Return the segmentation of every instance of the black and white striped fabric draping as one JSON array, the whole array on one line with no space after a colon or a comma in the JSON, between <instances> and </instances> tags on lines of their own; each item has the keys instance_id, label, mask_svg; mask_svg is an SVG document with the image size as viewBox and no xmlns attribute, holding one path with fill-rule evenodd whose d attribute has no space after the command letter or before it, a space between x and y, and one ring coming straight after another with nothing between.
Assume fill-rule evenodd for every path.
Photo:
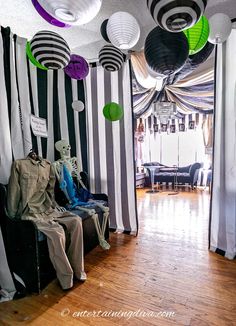
<instances>
[{"instance_id":1,"label":"black and white striped fabric draping","mask_svg":"<svg viewBox=\"0 0 236 326\"><path fill-rule=\"evenodd\" d=\"M54 32L50 31L41 31L36 33L30 43L32 53L35 58L38 62L44 66L49 69L61 69L67 66L70 60L70 49L66 41L58 34Z\"/></svg>"},{"instance_id":2,"label":"black and white striped fabric draping","mask_svg":"<svg viewBox=\"0 0 236 326\"><path fill-rule=\"evenodd\" d=\"M84 90L83 81L78 81L70 79L62 70L57 70L44 71L35 67L28 59L25 52L26 40L12 34L8 28L1 28L0 39L0 144L1 151L0 156L0 182L6 184L9 178L11 165L13 160L23 158L28 155L31 147L38 151L39 155L52 161L58 158L58 153L54 148L54 143L62 138L69 140L72 148L71 154L78 157L81 169L87 172L87 146L86 123L85 111L79 113L73 110L71 105L74 100L80 100L84 103ZM47 119L48 134L48 138L43 138L34 136L31 130L30 119L30 114Z\"/></svg>"},{"instance_id":3,"label":"black and white striped fabric draping","mask_svg":"<svg viewBox=\"0 0 236 326\"><path fill-rule=\"evenodd\" d=\"M88 155L90 182L91 190L98 193L103 192L108 194L110 211L110 228L120 232L126 231L136 235L138 227L136 207L134 155L133 136L133 116L131 98L131 91L129 62L126 62L123 67L119 72L109 72L104 70L102 66L91 68L91 72L86 79L87 106L88 140ZM124 116L120 121L112 122L105 120L103 113L103 106L111 101L119 103L124 109Z\"/></svg>"},{"instance_id":4,"label":"black and white striped fabric draping","mask_svg":"<svg viewBox=\"0 0 236 326\"><path fill-rule=\"evenodd\" d=\"M235 106L236 64L236 56L231 54L236 53L236 29L233 28L231 33L227 41L221 44L217 45L215 77L215 105L214 126L213 149L213 170L212 193L210 215L210 250L222 254L229 259L234 259L236 256L236 130L235 126L236 116Z\"/></svg>"},{"instance_id":5,"label":"black and white striped fabric draping","mask_svg":"<svg viewBox=\"0 0 236 326\"><path fill-rule=\"evenodd\" d=\"M147 5L150 12L153 18L158 25L162 28L168 31L173 32L178 32L188 28L194 25L200 18L204 11L207 4L207 0L147 0Z\"/></svg>"},{"instance_id":6,"label":"black and white striped fabric draping","mask_svg":"<svg viewBox=\"0 0 236 326\"><path fill-rule=\"evenodd\" d=\"M99 55L99 61L100 63L103 67L105 69L108 71L115 71L120 70L124 62L124 56L122 52L117 48L112 45L106 45L100 50Z\"/></svg>"}]
</instances>

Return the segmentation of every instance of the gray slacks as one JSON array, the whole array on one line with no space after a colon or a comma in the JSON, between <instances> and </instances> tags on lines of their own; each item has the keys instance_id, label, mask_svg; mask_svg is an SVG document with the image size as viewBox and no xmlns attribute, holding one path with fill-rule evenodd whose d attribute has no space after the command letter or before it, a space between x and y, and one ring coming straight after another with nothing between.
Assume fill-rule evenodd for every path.
<instances>
[{"instance_id":1,"label":"gray slacks","mask_svg":"<svg viewBox=\"0 0 236 326\"><path fill-rule=\"evenodd\" d=\"M33 214L27 218L33 220L39 230L46 235L48 246L50 259L56 271L57 277L63 289L67 289L73 287L73 276L74 274L78 280L86 280L86 275L84 271L84 261L83 238L82 220L79 216L69 213L71 212L58 213L54 211L45 217L45 213L39 214ZM68 234L68 245L66 249L66 237L64 229L60 224L64 225L66 229L66 233Z\"/></svg>"}]
</instances>

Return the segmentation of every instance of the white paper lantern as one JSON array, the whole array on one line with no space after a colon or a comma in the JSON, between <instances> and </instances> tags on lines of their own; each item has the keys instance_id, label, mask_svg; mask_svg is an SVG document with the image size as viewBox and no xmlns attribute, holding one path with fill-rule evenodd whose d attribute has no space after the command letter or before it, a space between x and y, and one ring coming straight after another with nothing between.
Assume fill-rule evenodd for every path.
<instances>
[{"instance_id":1,"label":"white paper lantern","mask_svg":"<svg viewBox=\"0 0 236 326\"><path fill-rule=\"evenodd\" d=\"M140 35L140 28L138 23L136 19L130 14L126 12L116 12L109 18L107 26L107 34L109 39L113 45L120 49L129 49L136 45L139 39Z\"/></svg>"},{"instance_id":2,"label":"white paper lantern","mask_svg":"<svg viewBox=\"0 0 236 326\"><path fill-rule=\"evenodd\" d=\"M77 101L73 101L72 106L73 109L78 112L82 112L83 111L85 107L83 102L79 100L75 100Z\"/></svg>"},{"instance_id":3,"label":"white paper lantern","mask_svg":"<svg viewBox=\"0 0 236 326\"><path fill-rule=\"evenodd\" d=\"M232 28L232 24L230 19L226 14L220 13L218 13L214 15L209 19L210 31L210 32L208 40L210 43L217 44L222 43L227 40L231 32Z\"/></svg>"},{"instance_id":4,"label":"white paper lantern","mask_svg":"<svg viewBox=\"0 0 236 326\"><path fill-rule=\"evenodd\" d=\"M85 24L92 20L98 13L101 7L102 1L103 0L47 0L38 0L39 4L43 7L43 9L47 12L53 17L62 22L72 25L80 25Z\"/></svg>"}]
</instances>

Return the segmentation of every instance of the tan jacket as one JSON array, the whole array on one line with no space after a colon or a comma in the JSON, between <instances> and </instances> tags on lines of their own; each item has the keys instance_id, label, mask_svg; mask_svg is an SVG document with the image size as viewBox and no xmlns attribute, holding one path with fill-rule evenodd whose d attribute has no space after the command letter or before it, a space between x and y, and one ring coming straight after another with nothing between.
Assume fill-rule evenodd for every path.
<instances>
[{"instance_id":1,"label":"tan jacket","mask_svg":"<svg viewBox=\"0 0 236 326\"><path fill-rule=\"evenodd\" d=\"M27 216L27 214L36 213L45 213L50 207L55 207L54 196L55 175L54 170L49 161L40 158L40 161L35 161L29 157L25 159L17 160L12 164L11 173L8 186L7 207L9 216L13 218L21 218Z\"/></svg>"}]
</instances>

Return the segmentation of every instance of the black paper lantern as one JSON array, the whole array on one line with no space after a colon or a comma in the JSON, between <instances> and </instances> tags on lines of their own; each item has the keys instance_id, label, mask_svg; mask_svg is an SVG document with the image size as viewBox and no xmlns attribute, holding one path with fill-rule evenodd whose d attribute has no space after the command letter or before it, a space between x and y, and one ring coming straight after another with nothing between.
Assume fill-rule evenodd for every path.
<instances>
[{"instance_id":1,"label":"black paper lantern","mask_svg":"<svg viewBox=\"0 0 236 326\"><path fill-rule=\"evenodd\" d=\"M158 25L162 28L168 31L173 32L179 32L191 27L196 24L204 12L207 4L207 0L147 0L147 5L150 12L153 18Z\"/></svg>"},{"instance_id":2,"label":"black paper lantern","mask_svg":"<svg viewBox=\"0 0 236 326\"><path fill-rule=\"evenodd\" d=\"M189 56L181 70L177 72L172 81L172 83L175 83L180 80L184 78L198 68L200 64L204 63L209 57L214 49L214 45L208 42L207 43L203 49L195 55Z\"/></svg>"},{"instance_id":3,"label":"black paper lantern","mask_svg":"<svg viewBox=\"0 0 236 326\"><path fill-rule=\"evenodd\" d=\"M147 63L151 69L158 73L165 75L170 75L176 72L183 67L188 56L189 52L189 47L187 39L183 32L178 33L174 33L168 32L160 28L161 27L156 27L149 33L146 39L145 44L144 52Z\"/></svg>"},{"instance_id":4,"label":"black paper lantern","mask_svg":"<svg viewBox=\"0 0 236 326\"><path fill-rule=\"evenodd\" d=\"M107 27L108 19L107 19L104 21L103 22L100 28L100 31L103 38L106 42L111 43L108 37L107 32Z\"/></svg>"}]
</instances>

